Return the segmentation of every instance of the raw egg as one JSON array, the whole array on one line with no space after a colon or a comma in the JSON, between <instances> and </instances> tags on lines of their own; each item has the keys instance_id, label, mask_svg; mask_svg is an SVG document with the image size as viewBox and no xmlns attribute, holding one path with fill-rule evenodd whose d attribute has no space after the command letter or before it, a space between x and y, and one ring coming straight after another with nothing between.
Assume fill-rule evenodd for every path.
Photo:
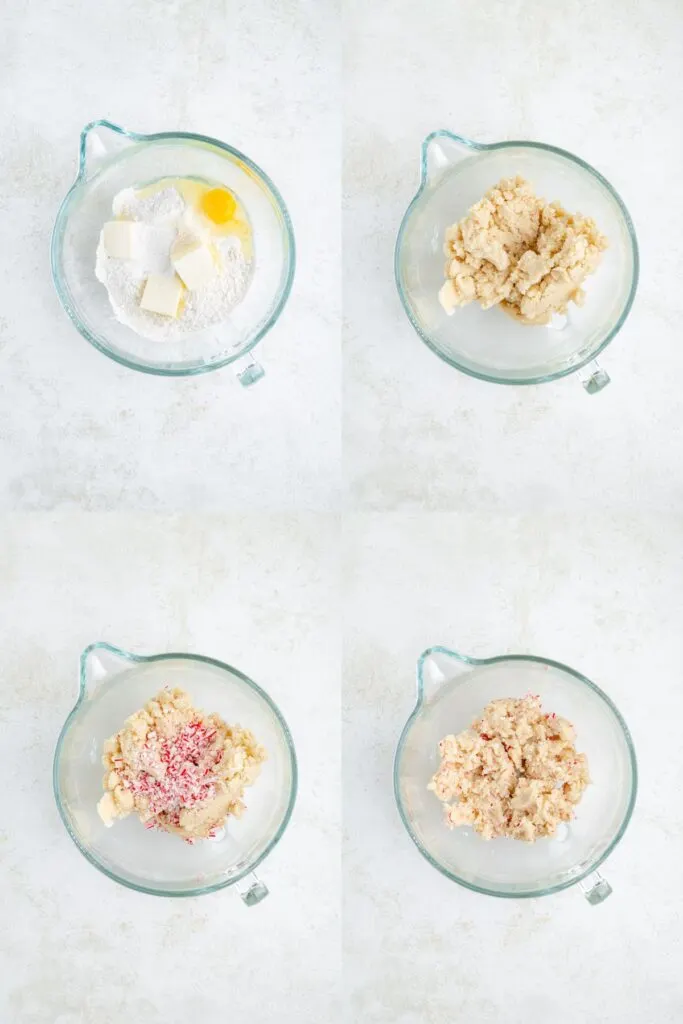
<instances>
[{"instance_id":1,"label":"raw egg","mask_svg":"<svg viewBox=\"0 0 683 1024\"><path fill-rule=\"evenodd\" d=\"M237 207L236 200L230 192L221 188L215 188L209 190L202 195L200 202L200 208L204 215L213 223L217 225L222 225L233 219Z\"/></svg>"}]
</instances>

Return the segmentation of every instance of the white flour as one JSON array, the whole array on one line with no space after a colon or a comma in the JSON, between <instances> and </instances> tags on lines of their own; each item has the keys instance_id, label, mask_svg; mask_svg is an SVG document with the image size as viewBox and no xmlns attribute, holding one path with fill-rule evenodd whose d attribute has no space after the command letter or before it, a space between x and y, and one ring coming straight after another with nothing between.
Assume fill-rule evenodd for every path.
<instances>
[{"instance_id":1,"label":"white flour","mask_svg":"<svg viewBox=\"0 0 683 1024\"><path fill-rule=\"evenodd\" d=\"M107 288L110 302L117 319L140 335L153 340L177 340L188 334L201 331L225 320L234 306L242 300L249 284L250 265L243 255L240 240L233 236L211 237L211 242L218 255L219 271L198 291L185 291L183 309L176 319L142 310L139 304L146 280L150 273L173 273L170 257L171 248L179 232L192 234L208 241L206 229L175 188L169 187L141 200L130 187L118 193L113 202L113 213L149 225L141 258L135 261L112 258L105 251L101 232L96 257L96 276Z\"/></svg>"}]
</instances>

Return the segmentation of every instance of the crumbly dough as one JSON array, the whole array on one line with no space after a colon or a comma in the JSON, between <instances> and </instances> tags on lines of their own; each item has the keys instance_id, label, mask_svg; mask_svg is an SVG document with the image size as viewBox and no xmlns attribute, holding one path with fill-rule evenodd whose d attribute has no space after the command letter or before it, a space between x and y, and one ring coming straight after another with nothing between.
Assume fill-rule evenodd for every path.
<instances>
[{"instance_id":1,"label":"crumbly dough","mask_svg":"<svg viewBox=\"0 0 683 1024\"><path fill-rule=\"evenodd\" d=\"M543 714L540 697L530 695L520 699L510 698L491 701L470 728L456 735L447 735L440 743L441 764L428 786L445 805L446 821L450 828L470 824L485 839L504 836L531 842L541 837L554 835L559 822L572 820L574 809L590 780L586 756L574 748L574 728L570 722L553 714Z\"/></svg>"},{"instance_id":2,"label":"crumbly dough","mask_svg":"<svg viewBox=\"0 0 683 1024\"><path fill-rule=\"evenodd\" d=\"M188 841L215 836L228 816L240 816L246 808L242 800L245 787L255 782L267 754L248 730L226 724L217 714L205 715L194 707L187 693L178 688L161 691L141 709L129 717L121 730L105 742L103 756L105 793L98 803L98 812L106 826L135 811L145 826L177 834Z\"/></svg>"},{"instance_id":3,"label":"crumbly dough","mask_svg":"<svg viewBox=\"0 0 683 1024\"><path fill-rule=\"evenodd\" d=\"M522 324L546 325L554 313L566 313L570 301L582 306L585 296L580 284L597 268L608 241L598 230L593 220L580 214L568 214L557 201L549 204L535 195L531 185L521 177L502 180L471 208L463 219L446 230L444 251L448 259L445 270L446 281L439 291L439 300L449 316L458 308L476 299L484 310L498 304Z\"/></svg>"}]
</instances>

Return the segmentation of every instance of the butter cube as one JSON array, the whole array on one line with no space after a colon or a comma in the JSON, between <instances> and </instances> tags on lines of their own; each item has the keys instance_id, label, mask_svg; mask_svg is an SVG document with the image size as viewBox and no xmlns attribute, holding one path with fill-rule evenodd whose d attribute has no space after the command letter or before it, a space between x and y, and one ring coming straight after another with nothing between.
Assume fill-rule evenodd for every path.
<instances>
[{"instance_id":1,"label":"butter cube","mask_svg":"<svg viewBox=\"0 0 683 1024\"><path fill-rule=\"evenodd\" d=\"M100 799L97 805L97 810L99 815L106 827L111 827L117 816L117 810L114 798L111 792L106 792Z\"/></svg>"},{"instance_id":2,"label":"butter cube","mask_svg":"<svg viewBox=\"0 0 683 1024\"><path fill-rule=\"evenodd\" d=\"M143 244L143 233L146 226L136 221L119 220L104 223L103 233L104 248L108 255L118 259L136 259L140 255Z\"/></svg>"},{"instance_id":3,"label":"butter cube","mask_svg":"<svg viewBox=\"0 0 683 1024\"><path fill-rule=\"evenodd\" d=\"M182 283L177 276L171 277L159 274L151 274L147 279L140 304L141 308L148 311L175 318L178 314L178 309L183 289Z\"/></svg>"},{"instance_id":4,"label":"butter cube","mask_svg":"<svg viewBox=\"0 0 683 1024\"><path fill-rule=\"evenodd\" d=\"M181 244L175 246L171 255L171 261L175 270L187 288L191 290L198 290L214 277L216 269L210 249L202 243Z\"/></svg>"},{"instance_id":5,"label":"butter cube","mask_svg":"<svg viewBox=\"0 0 683 1024\"><path fill-rule=\"evenodd\" d=\"M438 298L440 303L445 311L449 316L453 314L458 304L458 295L453 281L448 279L441 287L438 293Z\"/></svg>"}]
</instances>

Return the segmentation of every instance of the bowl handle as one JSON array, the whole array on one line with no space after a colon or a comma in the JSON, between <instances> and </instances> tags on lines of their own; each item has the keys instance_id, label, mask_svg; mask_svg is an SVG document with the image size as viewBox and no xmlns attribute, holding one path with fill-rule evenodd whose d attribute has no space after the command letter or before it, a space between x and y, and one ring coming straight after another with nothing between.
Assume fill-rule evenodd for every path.
<instances>
[{"instance_id":1,"label":"bowl handle","mask_svg":"<svg viewBox=\"0 0 683 1024\"><path fill-rule=\"evenodd\" d=\"M608 881L597 871L595 871L585 878L581 880L579 884L582 891L589 904L593 905L597 905L603 902L613 891Z\"/></svg>"},{"instance_id":2,"label":"bowl handle","mask_svg":"<svg viewBox=\"0 0 683 1024\"><path fill-rule=\"evenodd\" d=\"M249 907L254 906L263 900L270 893L267 887L253 872L240 881L234 884L244 904Z\"/></svg>"},{"instance_id":3,"label":"bowl handle","mask_svg":"<svg viewBox=\"0 0 683 1024\"><path fill-rule=\"evenodd\" d=\"M594 360L585 367L581 380L584 388L589 395L593 395L599 393L610 383L611 379L605 370Z\"/></svg>"},{"instance_id":4,"label":"bowl handle","mask_svg":"<svg viewBox=\"0 0 683 1024\"><path fill-rule=\"evenodd\" d=\"M240 383L245 387L249 387L261 380L265 376L265 371L259 363L249 357L244 357L237 365L236 372Z\"/></svg>"}]
</instances>

